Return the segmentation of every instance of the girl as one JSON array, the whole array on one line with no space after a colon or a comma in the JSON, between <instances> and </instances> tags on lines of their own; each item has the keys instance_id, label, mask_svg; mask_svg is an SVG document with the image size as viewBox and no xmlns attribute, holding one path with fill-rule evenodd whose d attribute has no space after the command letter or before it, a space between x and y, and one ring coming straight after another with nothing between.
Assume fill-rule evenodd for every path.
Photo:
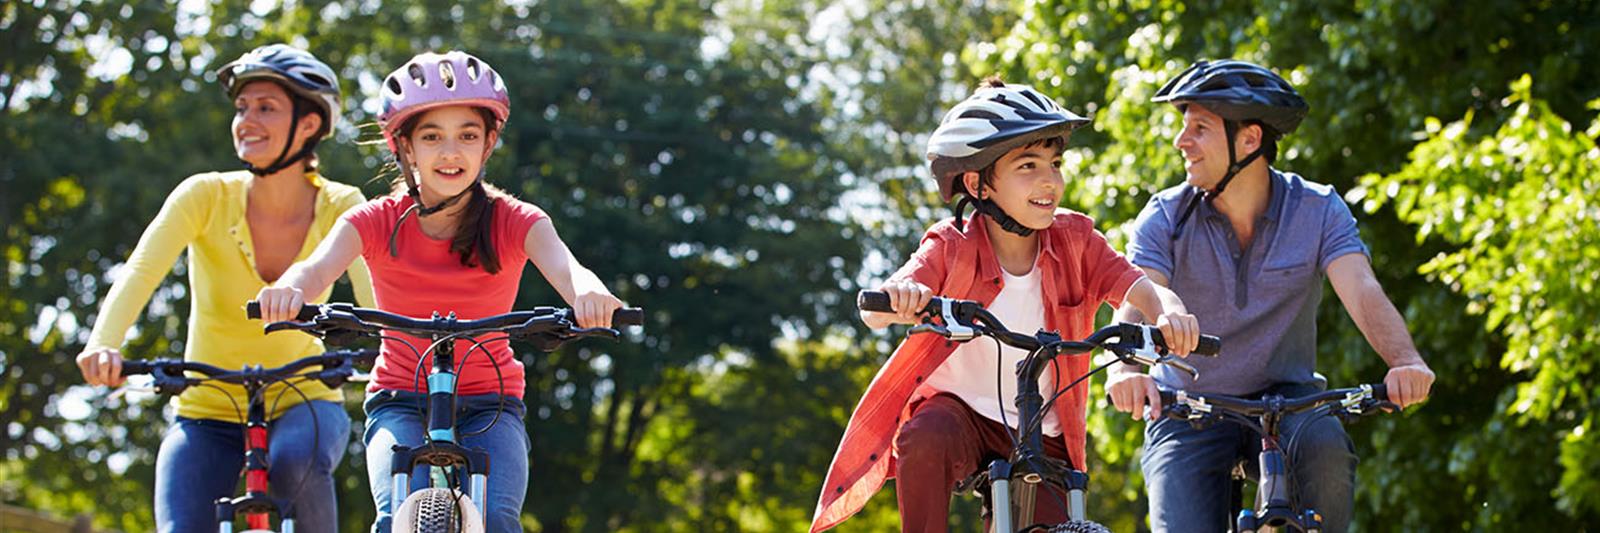
<instances>
[{"instance_id":1,"label":"girl","mask_svg":"<svg viewBox=\"0 0 1600 533\"><path fill-rule=\"evenodd\" d=\"M363 256L372 268L378 308L417 318L454 312L461 319L472 319L511 311L524 265L530 260L574 309L580 327L609 327L612 312L623 306L591 271L579 264L542 210L483 183L483 169L509 114L509 99L501 77L489 65L462 51L420 54L384 79L379 121L399 169L394 194L365 203L341 219L329 237L309 260L292 266L281 281L259 293L263 321L289 320L302 304L304 294L321 292L350 261ZM521 531L519 516L527 488L529 440L523 420L523 367L504 342L487 343L488 357L468 356L472 342L459 339L458 418L464 446L483 448L491 455L487 531ZM393 445L417 446L424 442L423 395L412 382L419 365L432 364L398 340L385 338L365 405L367 420L365 436L369 479L378 514L374 532L387 532L392 521L391 491L409 489L391 486L390 461ZM503 398L507 411L498 424L476 436L494 418ZM429 341L391 332L421 350ZM416 488L428 481L425 469L411 476Z\"/></svg>"},{"instance_id":2,"label":"girl","mask_svg":"<svg viewBox=\"0 0 1600 533\"><path fill-rule=\"evenodd\" d=\"M90 385L121 385L121 351L126 332L180 254L187 248L191 305L185 359L238 370L247 365L276 366L323 351L319 340L305 335L264 335L259 325L248 321L238 303L280 276L295 259L303 259L327 234L341 214L365 200L358 189L321 178L313 151L339 117L340 93L333 70L307 52L280 43L255 49L219 70L219 79L236 105L231 131L236 154L248 171L197 174L182 182L147 228L126 264L127 274L115 282L103 302L86 349L76 358L83 376ZM248 405L242 388L222 384L225 394L208 387L194 387L174 399L178 417L163 439L156 462L155 515L159 531L216 531L215 499L233 494L243 462L243 420L234 405ZM288 500L301 531L335 532L338 512L331 473L342 457L350 426L341 392L310 381L297 386L310 400L276 386L266 391L272 424L269 452L271 495ZM349 271L359 302L373 300L364 263L355 263ZM311 293L318 302L328 297L326 285Z\"/></svg>"}]
</instances>

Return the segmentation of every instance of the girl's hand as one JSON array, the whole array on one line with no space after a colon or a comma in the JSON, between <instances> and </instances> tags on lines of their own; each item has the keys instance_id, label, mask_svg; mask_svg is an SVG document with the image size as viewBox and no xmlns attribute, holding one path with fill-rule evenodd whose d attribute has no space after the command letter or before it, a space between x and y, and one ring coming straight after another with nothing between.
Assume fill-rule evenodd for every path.
<instances>
[{"instance_id":1,"label":"girl's hand","mask_svg":"<svg viewBox=\"0 0 1600 533\"><path fill-rule=\"evenodd\" d=\"M573 309L576 315L578 328L612 327L612 318L614 311L623 307L623 302L608 292L587 292L579 294L573 303Z\"/></svg>"},{"instance_id":2,"label":"girl's hand","mask_svg":"<svg viewBox=\"0 0 1600 533\"><path fill-rule=\"evenodd\" d=\"M76 362L85 381L91 385L102 385L112 387L120 386L126 379L121 375L122 358L120 351L114 348L101 347L85 350L77 356Z\"/></svg>"},{"instance_id":3,"label":"girl's hand","mask_svg":"<svg viewBox=\"0 0 1600 533\"><path fill-rule=\"evenodd\" d=\"M301 289L292 287L269 286L261 290L256 297L261 310L261 320L268 323L292 320L297 316L305 301Z\"/></svg>"}]
</instances>

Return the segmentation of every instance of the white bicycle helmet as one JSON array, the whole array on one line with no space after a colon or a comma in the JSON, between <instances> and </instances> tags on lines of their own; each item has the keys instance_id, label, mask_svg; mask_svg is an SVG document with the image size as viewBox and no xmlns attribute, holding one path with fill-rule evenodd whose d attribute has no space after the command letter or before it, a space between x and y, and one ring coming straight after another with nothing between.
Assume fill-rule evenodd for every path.
<instances>
[{"instance_id":1,"label":"white bicycle helmet","mask_svg":"<svg viewBox=\"0 0 1600 533\"><path fill-rule=\"evenodd\" d=\"M967 99L953 107L944 117L928 142L926 153L933 174L938 182L942 199L948 203L960 189L954 183L962 173L982 170L1012 149L1049 137L1065 137L1073 130L1090 122L1090 120L1066 110L1048 97L1024 85L993 82L979 88Z\"/></svg>"}]
</instances>

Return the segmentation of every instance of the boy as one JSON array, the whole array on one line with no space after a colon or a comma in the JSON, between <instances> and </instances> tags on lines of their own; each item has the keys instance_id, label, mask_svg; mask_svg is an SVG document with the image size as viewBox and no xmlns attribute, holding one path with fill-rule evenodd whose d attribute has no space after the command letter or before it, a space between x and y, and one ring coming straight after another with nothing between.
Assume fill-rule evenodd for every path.
<instances>
[{"instance_id":1,"label":"boy","mask_svg":"<svg viewBox=\"0 0 1600 533\"><path fill-rule=\"evenodd\" d=\"M871 328L917 323L917 313L934 294L980 302L1014 331L1057 330L1066 338L1080 339L1092 332L1098 306L1127 302L1153 318L1176 354L1185 355L1197 344L1199 329L1175 294L1154 284L1107 244L1087 216L1057 207L1062 195L1061 155L1071 130L1090 122L1030 88L990 78L973 95L950 110L930 139L927 156L945 202L960 194L955 219L942 221L928 230L914 256L880 288L889 293L894 313L862 312L862 320ZM903 532L946 531L950 493L955 483L977 470L985 456L1010 454L1012 444L1001 421L1017 426L1012 369L1027 354L983 338L959 345L931 335L918 335L904 341L880 371L856 408L828 474L811 529L813 533L831 528L861 509L887 478L895 476ZM1086 387L1079 387L1049 408L1043 425L1047 454L1084 467ZM1088 371L1088 357L1062 357L1041 379L1041 390L1052 393ZM1065 522L1064 510L1042 498L1036 514L1042 522ZM977 207L970 224L962 222L965 205Z\"/></svg>"}]
</instances>

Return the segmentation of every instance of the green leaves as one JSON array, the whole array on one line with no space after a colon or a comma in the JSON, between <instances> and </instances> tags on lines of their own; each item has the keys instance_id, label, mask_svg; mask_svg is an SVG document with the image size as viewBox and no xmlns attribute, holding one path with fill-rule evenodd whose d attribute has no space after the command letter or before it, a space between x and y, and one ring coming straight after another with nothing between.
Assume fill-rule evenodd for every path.
<instances>
[{"instance_id":1,"label":"green leaves","mask_svg":"<svg viewBox=\"0 0 1600 533\"><path fill-rule=\"evenodd\" d=\"M1510 95L1501 102L1509 112L1498 128L1483 136L1464 135L1472 126L1472 114L1443 128L1430 126L1430 137L1416 147L1410 164L1393 174L1364 176L1363 186L1386 193L1374 201L1393 203L1401 219L1427 229L1459 248L1425 263L1420 270L1472 299L1468 311L1486 316L1486 329L1507 339L1498 364L1525 380L1491 423L1538 426L1559 452L1560 482L1552 490L1560 510L1574 517L1600 512L1600 499L1588 478L1600 454L1588 428L1595 424L1596 355L1600 353L1600 337L1591 332L1591 318L1600 314L1593 272L1600 266L1595 247L1600 235L1600 153L1593 136L1578 133L1545 102L1534 97L1532 78L1525 75L1510 84Z\"/></svg>"}]
</instances>

